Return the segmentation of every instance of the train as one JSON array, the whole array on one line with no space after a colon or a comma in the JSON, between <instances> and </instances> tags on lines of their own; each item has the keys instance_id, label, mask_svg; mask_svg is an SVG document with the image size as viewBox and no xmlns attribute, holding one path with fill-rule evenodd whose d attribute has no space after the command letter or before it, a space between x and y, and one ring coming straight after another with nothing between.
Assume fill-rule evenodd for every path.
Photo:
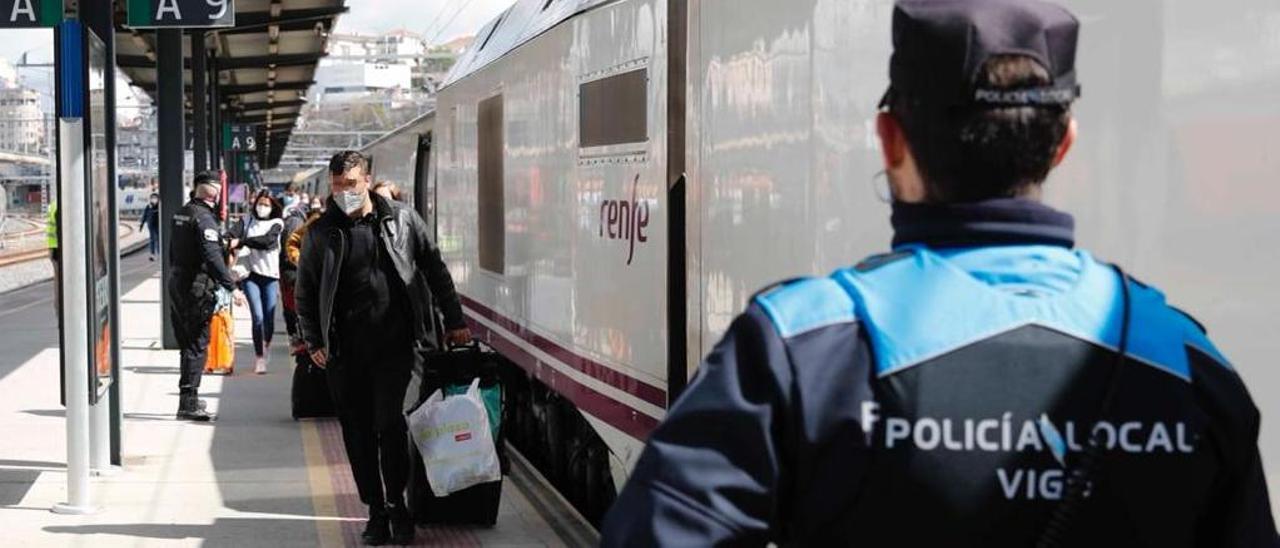
<instances>
[{"instance_id":1,"label":"train","mask_svg":"<svg viewBox=\"0 0 1280 548\"><path fill-rule=\"evenodd\" d=\"M588 519L598 524L659 420L734 318L757 291L787 277L825 274L890 246L889 206L877 197L873 179L882 166L873 124L887 81L892 3L887 0L519 0L481 30L438 93L436 110L368 146L375 179L398 182L434 231L475 331L510 362L511 439ZM1279 310L1280 160L1269 137L1280 118L1280 6L1268 0L1215 2L1069 0L1063 3L1083 21L1078 68L1085 93L1074 109L1082 135L1068 159L1045 183L1045 200L1076 215L1078 244L1167 290L1174 302L1199 318L1252 387L1260 409L1274 411L1278 373L1267 365L1280 351L1273 327ZM1280 470L1280 428L1265 420L1261 446L1268 469Z\"/></svg>"}]
</instances>

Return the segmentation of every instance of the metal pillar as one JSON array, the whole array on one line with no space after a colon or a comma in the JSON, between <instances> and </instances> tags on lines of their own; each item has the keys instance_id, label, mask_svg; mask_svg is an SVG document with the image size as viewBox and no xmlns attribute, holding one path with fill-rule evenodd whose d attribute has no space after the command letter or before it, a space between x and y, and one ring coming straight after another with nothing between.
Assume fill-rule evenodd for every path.
<instances>
[{"instance_id":1,"label":"metal pillar","mask_svg":"<svg viewBox=\"0 0 1280 548\"><path fill-rule=\"evenodd\" d=\"M157 149L159 153L159 170L161 206L162 279L161 320L163 327L163 344L166 349L177 349L178 345L169 316L171 297L168 290L168 282L171 276L169 241L171 237L173 214L183 206L185 200L183 176L184 160L184 94L183 37L181 29L161 29L157 32L157 78L158 120Z\"/></svg>"},{"instance_id":2,"label":"metal pillar","mask_svg":"<svg viewBox=\"0 0 1280 548\"><path fill-rule=\"evenodd\" d=\"M222 95L218 90L218 86L221 82L218 78L218 61L217 50L215 46L213 57L209 59L209 94L211 122L209 126L209 143L213 145L209 150L209 165L214 169L222 169L222 121L223 117L222 106ZM223 39L214 34L214 41Z\"/></svg>"},{"instance_id":3,"label":"metal pillar","mask_svg":"<svg viewBox=\"0 0 1280 548\"><path fill-rule=\"evenodd\" d=\"M115 253L109 253L110 298L116 305L111 307L110 325L114 326L111 351L112 381L105 400L99 403L100 409L94 409L95 432L106 439L95 440L93 466L98 473L107 473L112 465L122 465L121 450L122 413L119 338L120 331L119 304L121 298L119 272L119 246L115 245ZM116 204L119 184L117 174L117 118L115 108L110 108L116 102L115 73L115 63L108 62L105 71L105 104L110 107L104 109L109 172L108 203ZM109 2L85 2L80 10L80 19L100 37L104 43L107 59L114 59L115 49L114 5ZM110 242L118 242L119 207L112 207L108 237Z\"/></svg>"},{"instance_id":4,"label":"metal pillar","mask_svg":"<svg viewBox=\"0 0 1280 548\"><path fill-rule=\"evenodd\" d=\"M52 512L67 514L90 514L98 511L91 503L89 477L90 455L89 394L87 363L91 357L86 342L90 340L87 313L88 292L87 211L83 191L77 191L85 188L84 153L84 120L79 118L65 118L60 121L59 163L60 181L69 191L63 194L59 207L62 259L62 276L65 290L61 302L64 321L62 348L66 387L67 502L53 505Z\"/></svg>"},{"instance_id":5,"label":"metal pillar","mask_svg":"<svg viewBox=\"0 0 1280 548\"><path fill-rule=\"evenodd\" d=\"M209 170L209 148L207 123L208 109L207 101L208 93L206 82L206 59L205 30L196 29L190 32L192 68L192 85L194 137L194 169L196 173Z\"/></svg>"}]
</instances>

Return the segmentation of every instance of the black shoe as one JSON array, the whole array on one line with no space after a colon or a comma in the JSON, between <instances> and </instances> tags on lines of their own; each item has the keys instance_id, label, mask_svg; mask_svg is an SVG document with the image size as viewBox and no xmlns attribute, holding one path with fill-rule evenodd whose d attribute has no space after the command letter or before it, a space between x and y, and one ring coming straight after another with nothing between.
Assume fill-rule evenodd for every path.
<instances>
[{"instance_id":1,"label":"black shoe","mask_svg":"<svg viewBox=\"0 0 1280 548\"><path fill-rule=\"evenodd\" d=\"M391 533L389 525L388 516L385 510L371 508L370 517L363 532L361 537L364 544L371 546L378 546L387 544L391 539Z\"/></svg>"},{"instance_id":2,"label":"black shoe","mask_svg":"<svg viewBox=\"0 0 1280 548\"><path fill-rule=\"evenodd\" d=\"M180 397L180 405L175 417L179 420L184 420L196 422L209 422L213 419L213 415L209 414L201 403L204 403L194 395L184 395Z\"/></svg>"},{"instance_id":3,"label":"black shoe","mask_svg":"<svg viewBox=\"0 0 1280 548\"><path fill-rule=\"evenodd\" d=\"M203 409L197 409L193 410L187 410L179 409L176 415L176 419L196 422L211 422L215 417Z\"/></svg>"},{"instance_id":4,"label":"black shoe","mask_svg":"<svg viewBox=\"0 0 1280 548\"><path fill-rule=\"evenodd\" d=\"M416 533L415 525L407 509L402 505L398 506L391 506L389 510L392 535L391 540L392 544L403 546L413 544Z\"/></svg>"}]
</instances>

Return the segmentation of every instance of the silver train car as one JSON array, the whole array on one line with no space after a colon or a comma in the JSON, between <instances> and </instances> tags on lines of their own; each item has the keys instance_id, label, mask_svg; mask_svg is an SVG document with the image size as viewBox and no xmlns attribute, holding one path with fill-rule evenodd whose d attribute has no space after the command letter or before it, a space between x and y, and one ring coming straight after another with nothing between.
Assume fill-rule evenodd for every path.
<instances>
[{"instance_id":1,"label":"silver train car","mask_svg":"<svg viewBox=\"0 0 1280 548\"><path fill-rule=\"evenodd\" d=\"M486 27L440 91L437 111L370 146L376 178L401 183L436 231L474 327L518 370L512 392L512 440L593 521L602 515L665 409L752 294L776 280L803 274L822 275L889 246L888 206L876 199L871 180L881 164L874 128L877 101L888 83L890 0L520 0ZM1270 136L1280 119L1280 6L1269 0L1211 2L1067 0L1084 26L1079 64L1085 95L1075 108L1082 134L1071 156L1046 184L1047 201L1077 215L1079 244L1169 292L1175 303L1197 315L1246 379L1263 414L1276 417L1278 373L1271 363L1280 352L1280 157ZM1273 478L1280 468L1280 425L1264 420L1263 454Z\"/></svg>"}]
</instances>

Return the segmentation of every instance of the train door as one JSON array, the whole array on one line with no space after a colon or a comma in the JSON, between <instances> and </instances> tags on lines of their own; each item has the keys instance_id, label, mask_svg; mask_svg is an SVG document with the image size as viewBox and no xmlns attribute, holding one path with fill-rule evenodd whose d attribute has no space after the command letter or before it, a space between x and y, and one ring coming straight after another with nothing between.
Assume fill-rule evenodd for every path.
<instances>
[{"instance_id":1,"label":"train door","mask_svg":"<svg viewBox=\"0 0 1280 548\"><path fill-rule=\"evenodd\" d=\"M414 204L418 211L431 229L433 242L438 240L438 230L436 216L437 197L436 192L436 179L431 172L431 156L433 140L432 132L428 132L419 136L416 151L414 182Z\"/></svg>"}]
</instances>

